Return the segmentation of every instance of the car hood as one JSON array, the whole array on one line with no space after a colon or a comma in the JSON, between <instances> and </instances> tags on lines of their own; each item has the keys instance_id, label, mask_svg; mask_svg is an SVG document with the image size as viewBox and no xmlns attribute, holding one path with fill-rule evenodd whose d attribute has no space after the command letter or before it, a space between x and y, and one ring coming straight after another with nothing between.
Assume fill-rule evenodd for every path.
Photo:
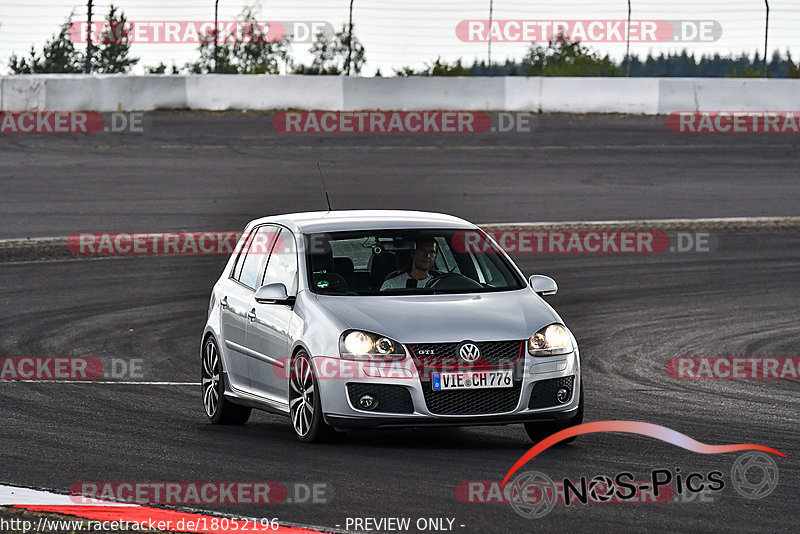
<instances>
[{"instance_id":1,"label":"car hood","mask_svg":"<svg viewBox=\"0 0 800 534\"><path fill-rule=\"evenodd\" d=\"M403 343L416 343L470 340L476 341L526 339L542 327L561 320L555 311L545 302L529 289L491 293L443 295L340 296L316 295L319 302L350 328L364 330L384 335Z\"/></svg>"}]
</instances>

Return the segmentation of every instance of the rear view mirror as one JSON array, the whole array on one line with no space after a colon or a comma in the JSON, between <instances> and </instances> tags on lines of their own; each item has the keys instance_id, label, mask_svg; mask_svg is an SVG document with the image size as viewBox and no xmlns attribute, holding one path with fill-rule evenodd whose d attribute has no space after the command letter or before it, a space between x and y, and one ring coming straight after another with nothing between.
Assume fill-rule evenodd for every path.
<instances>
[{"instance_id":1,"label":"rear view mirror","mask_svg":"<svg viewBox=\"0 0 800 534\"><path fill-rule=\"evenodd\" d=\"M543 275L532 275L529 279L530 286L538 295L543 296L555 295L557 293L558 289L557 283L551 278Z\"/></svg>"}]
</instances>

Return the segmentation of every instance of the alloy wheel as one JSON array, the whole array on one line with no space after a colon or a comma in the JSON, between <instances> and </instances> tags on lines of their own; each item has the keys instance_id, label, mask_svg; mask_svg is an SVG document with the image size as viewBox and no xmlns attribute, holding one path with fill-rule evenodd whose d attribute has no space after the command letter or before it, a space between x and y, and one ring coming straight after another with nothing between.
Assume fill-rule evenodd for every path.
<instances>
[{"instance_id":1,"label":"alloy wheel","mask_svg":"<svg viewBox=\"0 0 800 534\"><path fill-rule=\"evenodd\" d=\"M305 355L301 355L293 363L290 384L292 395L290 403L290 415L294 429L298 436L302 437L308 434L314 419L314 409L316 390L311 363Z\"/></svg>"},{"instance_id":2,"label":"alloy wheel","mask_svg":"<svg viewBox=\"0 0 800 534\"><path fill-rule=\"evenodd\" d=\"M210 340L206 344L202 361L202 375L201 379L203 391L203 401L206 413L210 417L214 417L219 407L219 388L220 372L219 357L215 343Z\"/></svg>"}]
</instances>

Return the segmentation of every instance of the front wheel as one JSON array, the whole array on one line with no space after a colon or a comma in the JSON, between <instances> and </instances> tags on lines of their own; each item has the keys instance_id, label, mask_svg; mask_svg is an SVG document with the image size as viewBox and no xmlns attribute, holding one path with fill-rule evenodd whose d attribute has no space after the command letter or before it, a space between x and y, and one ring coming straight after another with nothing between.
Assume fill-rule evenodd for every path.
<instances>
[{"instance_id":1,"label":"front wheel","mask_svg":"<svg viewBox=\"0 0 800 534\"><path fill-rule=\"evenodd\" d=\"M298 438L304 442L328 442L337 441L342 435L324 422L322 412L319 390L310 357L305 351L300 351L293 360L289 382L289 400L290 416L293 428Z\"/></svg>"},{"instance_id":2,"label":"front wheel","mask_svg":"<svg viewBox=\"0 0 800 534\"><path fill-rule=\"evenodd\" d=\"M524 423L525 430L533 442L538 442L555 433L573 426L579 425L583 423L584 407L584 394L582 381L580 385L579 403L577 411L573 417L567 421L559 422L538 422ZM573 436L559 442L559 444L568 444L574 442L577 436Z\"/></svg>"},{"instance_id":3,"label":"front wheel","mask_svg":"<svg viewBox=\"0 0 800 534\"><path fill-rule=\"evenodd\" d=\"M250 416L252 409L231 403L224 395L224 376L221 365L219 351L213 337L209 337L203 347L201 377L202 394L205 412L211 423L229 425L238 425L246 423Z\"/></svg>"}]
</instances>

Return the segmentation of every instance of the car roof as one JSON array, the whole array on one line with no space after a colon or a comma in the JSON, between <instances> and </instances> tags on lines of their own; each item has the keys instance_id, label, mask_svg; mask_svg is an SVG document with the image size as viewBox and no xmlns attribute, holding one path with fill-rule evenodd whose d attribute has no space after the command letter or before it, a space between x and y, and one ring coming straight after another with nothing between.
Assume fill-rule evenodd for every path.
<instances>
[{"instance_id":1,"label":"car roof","mask_svg":"<svg viewBox=\"0 0 800 534\"><path fill-rule=\"evenodd\" d=\"M476 225L458 217L439 213L417 211L395 210L343 210L341 211L325 211L296 213L264 217L250 222L248 228L258 224L275 223L285 226L295 232L307 233L358 230L402 229L434 228L439 229L475 229Z\"/></svg>"}]
</instances>

